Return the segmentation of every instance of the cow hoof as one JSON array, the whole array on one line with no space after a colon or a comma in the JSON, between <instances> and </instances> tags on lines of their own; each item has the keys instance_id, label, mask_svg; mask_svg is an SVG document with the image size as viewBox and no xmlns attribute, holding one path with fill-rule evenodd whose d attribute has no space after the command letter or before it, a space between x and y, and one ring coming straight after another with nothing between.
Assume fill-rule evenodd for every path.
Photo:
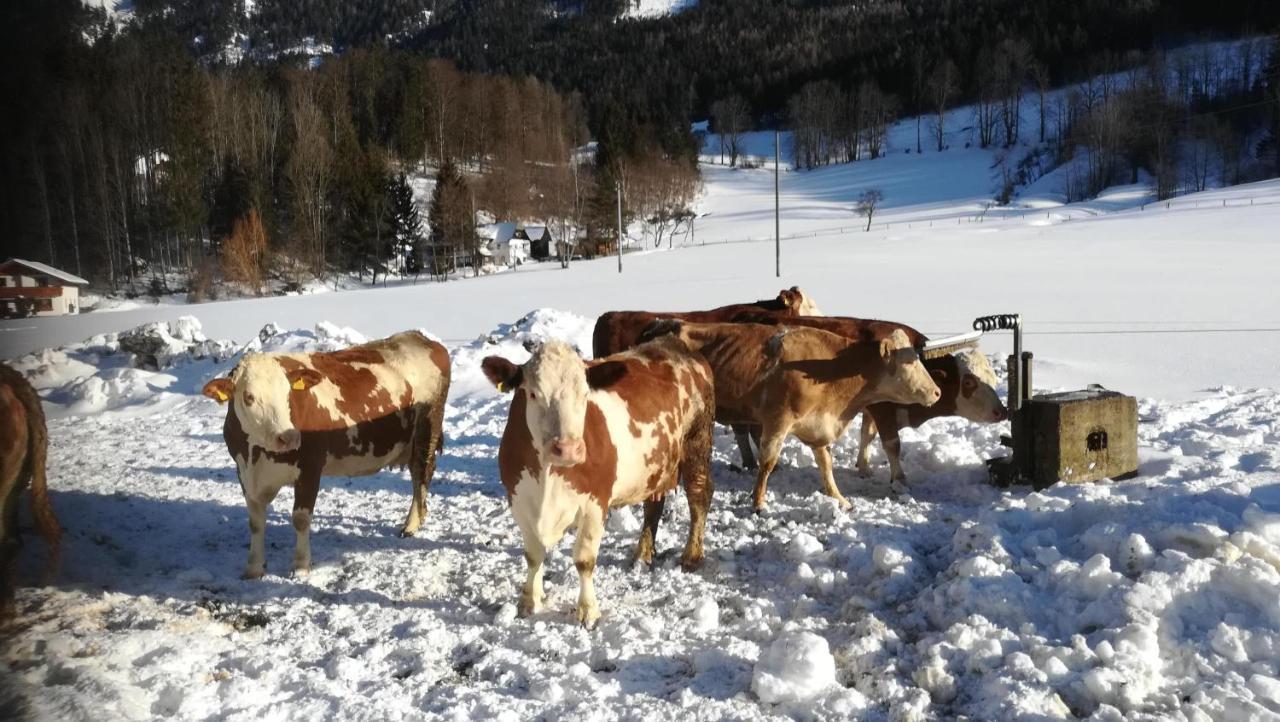
<instances>
[{"instance_id":1,"label":"cow hoof","mask_svg":"<svg viewBox=\"0 0 1280 722\"><path fill-rule=\"evenodd\" d=\"M265 567L247 567L241 575L241 579L248 580L257 580L262 578L265 573Z\"/></svg>"},{"instance_id":2,"label":"cow hoof","mask_svg":"<svg viewBox=\"0 0 1280 722\"><path fill-rule=\"evenodd\" d=\"M531 616L541 611L543 605L541 600L535 600L524 597L522 597L518 606L518 617L525 618Z\"/></svg>"},{"instance_id":3,"label":"cow hoof","mask_svg":"<svg viewBox=\"0 0 1280 722\"><path fill-rule=\"evenodd\" d=\"M399 534L400 538L410 538L416 535L417 530L410 530L407 528L403 528Z\"/></svg>"},{"instance_id":4,"label":"cow hoof","mask_svg":"<svg viewBox=\"0 0 1280 722\"><path fill-rule=\"evenodd\" d=\"M681 567L686 572L693 572L700 568L702 565L704 557L700 555L696 557L684 557L681 561Z\"/></svg>"},{"instance_id":5,"label":"cow hoof","mask_svg":"<svg viewBox=\"0 0 1280 722\"><path fill-rule=\"evenodd\" d=\"M862 467L860 466L856 468L856 472L859 477L864 479L873 477L873 473L869 467Z\"/></svg>"},{"instance_id":6,"label":"cow hoof","mask_svg":"<svg viewBox=\"0 0 1280 722\"><path fill-rule=\"evenodd\" d=\"M594 608L580 608L577 611L577 621L583 628L589 631L593 630L597 627L599 619L601 615L598 609Z\"/></svg>"},{"instance_id":7,"label":"cow hoof","mask_svg":"<svg viewBox=\"0 0 1280 722\"><path fill-rule=\"evenodd\" d=\"M309 567L302 567L293 569L291 573L292 578L299 580L304 580L308 578L310 573L310 568Z\"/></svg>"}]
</instances>

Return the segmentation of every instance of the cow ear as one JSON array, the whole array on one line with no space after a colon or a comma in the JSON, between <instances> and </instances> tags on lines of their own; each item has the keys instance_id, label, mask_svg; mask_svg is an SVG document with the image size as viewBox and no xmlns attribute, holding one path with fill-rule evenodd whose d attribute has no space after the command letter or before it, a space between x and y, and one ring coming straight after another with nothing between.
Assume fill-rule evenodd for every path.
<instances>
[{"instance_id":1,"label":"cow ear","mask_svg":"<svg viewBox=\"0 0 1280 722\"><path fill-rule=\"evenodd\" d=\"M499 356L489 356L482 360L482 370L489 381L501 392L513 391L520 386L523 380L523 368L504 358Z\"/></svg>"},{"instance_id":2,"label":"cow ear","mask_svg":"<svg viewBox=\"0 0 1280 722\"><path fill-rule=\"evenodd\" d=\"M303 368L288 372L287 376L292 390L306 390L316 385L323 380L323 376L316 371L312 369Z\"/></svg>"},{"instance_id":3,"label":"cow ear","mask_svg":"<svg viewBox=\"0 0 1280 722\"><path fill-rule=\"evenodd\" d=\"M785 289L779 292L779 299L786 308L794 308L797 304L797 299L793 289Z\"/></svg>"},{"instance_id":4,"label":"cow ear","mask_svg":"<svg viewBox=\"0 0 1280 722\"><path fill-rule=\"evenodd\" d=\"M879 349L882 360L887 362L890 361L893 353L893 345L891 339L887 338L881 340L879 344Z\"/></svg>"},{"instance_id":5,"label":"cow ear","mask_svg":"<svg viewBox=\"0 0 1280 722\"><path fill-rule=\"evenodd\" d=\"M615 361L607 361L589 366L586 370L586 374L588 386L594 390L606 389L616 383L627 374L627 367L623 362Z\"/></svg>"},{"instance_id":6,"label":"cow ear","mask_svg":"<svg viewBox=\"0 0 1280 722\"><path fill-rule=\"evenodd\" d=\"M225 403L231 398L234 393L234 382L229 378L216 378L205 384L202 390L203 395L220 403Z\"/></svg>"}]
</instances>

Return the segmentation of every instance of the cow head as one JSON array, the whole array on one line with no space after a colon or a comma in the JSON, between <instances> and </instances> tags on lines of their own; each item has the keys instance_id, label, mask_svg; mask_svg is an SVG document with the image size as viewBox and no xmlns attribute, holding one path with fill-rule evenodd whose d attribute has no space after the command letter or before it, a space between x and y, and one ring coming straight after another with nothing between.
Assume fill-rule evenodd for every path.
<instances>
[{"instance_id":1,"label":"cow head","mask_svg":"<svg viewBox=\"0 0 1280 722\"><path fill-rule=\"evenodd\" d=\"M584 428L589 393L593 390L607 388L624 375L626 368L620 361L605 361L588 364L567 344L557 341L549 341L533 350L530 360L521 366L502 357L490 356L483 360L482 369L489 380L501 391L512 391L523 394L527 427L535 447L552 466L574 466L586 460Z\"/></svg>"},{"instance_id":2,"label":"cow head","mask_svg":"<svg viewBox=\"0 0 1280 722\"><path fill-rule=\"evenodd\" d=\"M218 378L207 383L203 389L204 395L221 403L231 403L242 427L252 444L274 452L295 451L301 444L301 433L294 425L291 414L291 394L311 393L310 389L323 380L323 376L311 368L294 368L288 371L273 354L249 353L243 358L228 378Z\"/></svg>"},{"instance_id":3,"label":"cow head","mask_svg":"<svg viewBox=\"0 0 1280 722\"><path fill-rule=\"evenodd\" d=\"M1007 410L996 393L997 378L986 356L976 350L967 350L955 354L959 384L955 401L957 415L978 423L994 423L1004 420L1007 416Z\"/></svg>"},{"instance_id":4,"label":"cow head","mask_svg":"<svg viewBox=\"0 0 1280 722\"><path fill-rule=\"evenodd\" d=\"M795 311L796 315L805 316L819 316L823 315L812 299L797 286L779 291L778 300L786 307Z\"/></svg>"},{"instance_id":5,"label":"cow head","mask_svg":"<svg viewBox=\"0 0 1280 722\"><path fill-rule=\"evenodd\" d=\"M897 403L930 406L937 402L941 395L941 391L924 366L917 351L912 345L909 338L903 330L897 328L890 336L880 341L879 352L885 371L880 382L879 390L887 396L886 400Z\"/></svg>"}]
</instances>

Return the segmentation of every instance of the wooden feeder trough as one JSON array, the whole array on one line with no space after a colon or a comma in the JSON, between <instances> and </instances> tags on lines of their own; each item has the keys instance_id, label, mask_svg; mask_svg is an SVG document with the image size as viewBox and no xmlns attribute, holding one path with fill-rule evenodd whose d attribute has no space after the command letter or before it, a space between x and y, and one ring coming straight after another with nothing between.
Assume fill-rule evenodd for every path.
<instances>
[{"instance_id":1,"label":"wooden feeder trough","mask_svg":"<svg viewBox=\"0 0 1280 722\"><path fill-rule=\"evenodd\" d=\"M1032 396L1032 353L1022 350L1022 319L1018 313L980 317L974 321L975 334L943 339L926 347L926 351L949 349L992 330L1012 330L1014 338L1014 352L1008 359L1008 405L1012 435L1002 437L1002 443L1012 449L1012 455L986 460L992 482L1000 486L1027 483L1040 490L1057 482L1082 483L1108 479L1125 479L1137 476L1137 404L1133 397L1092 385L1088 389Z\"/></svg>"}]
</instances>

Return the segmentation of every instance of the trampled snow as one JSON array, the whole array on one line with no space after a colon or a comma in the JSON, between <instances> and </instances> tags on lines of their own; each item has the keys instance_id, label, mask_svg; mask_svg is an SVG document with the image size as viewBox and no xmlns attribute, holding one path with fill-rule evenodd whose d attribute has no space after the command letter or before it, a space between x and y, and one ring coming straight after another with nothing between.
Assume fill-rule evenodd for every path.
<instances>
[{"instance_id":1,"label":"trampled snow","mask_svg":"<svg viewBox=\"0 0 1280 722\"><path fill-rule=\"evenodd\" d=\"M892 499L882 462L870 481L853 475L854 438L836 445L837 479L855 502L848 514L818 492L817 471L807 450L791 441L771 487L768 514L750 513L750 479L729 467L737 459L730 434L718 432L712 469L717 491L708 525L707 564L695 574L678 569L688 511L669 503L654 567L634 567L629 558L640 524L633 509L612 514L596 578L604 617L594 633L572 624L577 578L565 544L548 558L548 610L529 620L514 615L524 564L494 462L508 400L479 381L478 361L492 352L522 360L526 341L557 337L588 345L591 319L544 308L453 347L456 384L447 415L447 437L423 532L413 540L396 537L410 491L406 472L393 469L365 479L326 479L315 516L312 575L305 581L286 576L293 541L286 490L268 520L268 577L258 582L237 579L248 540L242 501L221 437L222 409L195 390L247 349L333 349L367 336L326 322L295 331L269 326L243 344L208 342L192 319L159 334L183 343L163 370L137 368L115 334L17 359L50 396L54 502L67 530L64 566L55 584L38 585L38 544L23 562L22 623L4 647L5 692L33 716L142 718L600 718L741 719L863 717L886 719L1068 717L1263 719L1280 712L1274 692L1280 684L1280 393L1222 389L1186 402L1142 402L1142 477L1129 482L1004 491L986 485L981 459L998 453L1001 428L946 418L902 435L909 493ZM75 387L127 373L151 393L126 388L89 414L57 403Z\"/></svg>"}]
</instances>

